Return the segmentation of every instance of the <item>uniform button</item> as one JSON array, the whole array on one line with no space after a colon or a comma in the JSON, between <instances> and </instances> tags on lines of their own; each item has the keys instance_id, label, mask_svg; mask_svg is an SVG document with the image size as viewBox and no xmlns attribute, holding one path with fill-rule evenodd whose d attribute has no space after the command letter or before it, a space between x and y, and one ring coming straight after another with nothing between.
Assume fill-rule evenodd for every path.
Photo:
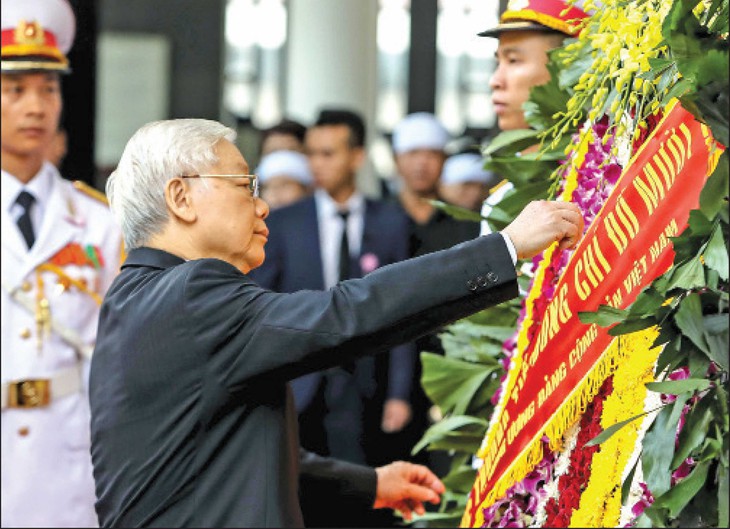
<instances>
[{"instance_id":1,"label":"uniform button","mask_svg":"<svg viewBox=\"0 0 730 529\"><path fill-rule=\"evenodd\" d=\"M487 277L490 281L495 282L497 282L499 278L497 274L494 272L490 271L487 275Z\"/></svg>"},{"instance_id":2,"label":"uniform button","mask_svg":"<svg viewBox=\"0 0 730 529\"><path fill-rule=\"evenodd\" d=\"M18 434L19 436L24 437L28 435L29 433L29 428L27 427L22 427L18 429Z\"/></svg>"},{"instance_id":3,"label":"uniform button","mask_svg":"<svg viewBox=\"0 0 730 529\"><path fill-rule=\"evenodd\" d=\"M19 334L22 339L27 339L31 337L31 332L29 328L23 328L20 332Z\"/></svg>"},{"instance_id":4,"label":"uniform button","mask_svg":"<svg viewBox=\"0 0 730 529\"><path fill-rule=\"evenodd\" d=\"M478 286L476 282L475 281L470 279L470 280L467 281L467 286L469 289L469 290L473 291L477 290Z\"/></svg>"},{"instance_id":5,"label":"uniform button","mask_svg":"<svg viewBox=\"0 0 730 529\"><path fill-rule=\"evenodd\" d=\"M487 286L488 283L487 279L483 276L478 276L476 280L479 287L483 287Z\"/></svg>"},{"instance_id":6,"label":"uniform button","mask_svg":"<svg viewBox=\"0 0 730 529\"><path fill-rule=\"evenodd\" d=\"M26 281L21 284L21 290L25 292L27 292L31 290L32 288L32 286L30 282Z\"/></svg>"}]
</instances>

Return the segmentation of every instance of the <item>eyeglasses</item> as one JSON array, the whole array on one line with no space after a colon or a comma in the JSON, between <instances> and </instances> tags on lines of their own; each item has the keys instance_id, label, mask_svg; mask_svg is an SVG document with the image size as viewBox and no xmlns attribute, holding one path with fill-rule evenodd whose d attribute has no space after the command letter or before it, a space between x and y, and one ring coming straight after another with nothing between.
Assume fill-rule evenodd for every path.
<instances>
[{"instance_id":1,"label":"eyeglasses","mask_svg":"<svg viewBox=\"0 0 730 529\"><path fill-rule=\"evenodd\" d=\"M258 175L248 174L195 174L193 175L181 175L180 178L244 178L249 178L249 189L253 198L258 198L260 190Z\"/></svg>"}]
</instances>

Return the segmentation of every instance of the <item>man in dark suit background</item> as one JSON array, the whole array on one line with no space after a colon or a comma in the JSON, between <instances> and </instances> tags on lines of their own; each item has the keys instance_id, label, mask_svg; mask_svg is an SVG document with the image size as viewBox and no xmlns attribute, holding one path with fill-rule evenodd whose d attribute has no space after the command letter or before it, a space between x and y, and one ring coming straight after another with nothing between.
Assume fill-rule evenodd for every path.
<instances>
[{"instance_id":1,"label":"man in dark suit background","mask_svg":"<svg viewBox=\"0 0 730 529\"><path fill-rule=\"evenodd\" d=\"M403 462L374 469L319 459L300 451L289 380L409 341L432 329L517 295L515 259L529 258L556 240L561 248L575 247L582 231L582 216L573 204L541 201L529 204L507 229L446 250L381 268L363 278L345 281L328 290L282 294L263 289L245 274L264 263L268 207L258 196L256 180L234 143L234 131L209 120L174 120L147 124L132 137L106 187L111 206L122 228L129 254L102 305L90 377L92 456L99 518L102 526L290 527L303 525L298 494L300 471L305 494L318 494L311 483L319 481L328 504L398 508L409 518L413 511L423 513L423 501L437 502L444 487L427 468Z\"/></svg>"},{"instance_id":2,"label":"man in dark suit background","mask_svg":"<svg viewBox=\"0 0 730 529\"><path fill-rule=\"evenodd\" d=\"M366 198L356 188L356 176L365 159L365 123L357 113L342 108L322 111L306 135L305 146L317 188L314 196L289 207L273 212L267 221L271 232L267 246L267 261L249 275L263 286L278 292L293 292L304 289L321 290L331 288L339 281L363 276L382 266L406 259L408 250L408 228L406 216L393 204ZM387 355L361 357L353 365L310 373L291 382L299 418L300 440L303 448L356 463L383 464L378 458L378 432L399 432L410 420L410 400L415 357L414 344L395 346ZM410 454L406 451L391 459L405 459Z\"/></svg>"},{"instance_id":3,"label":"man in dark suit background","mask_svg":"<svg viewBox=\"0 0 730 529\"><path fill-rule=\"evenodd\" d=\"M314 195L289 207L274 211L267 220L270 231L265 264L248 274L262 286L278 292L293 292L304 289L323 290L333 287L338 281L360 277L382 266L408 258L408 218L393 204L367 198L357 190L356 177L365 160L366 125L359 114L345 109L330 109L321 111L313 126L306 133L305 148L317 189ZM360 357L356 362L305 375L291 382L299 420L300 443L305 449L354 463L380 465L399 459L409 460L411 445L392 443L411 418L411 397L416 356L415 344L400 344L384 355ZM341 506L334 505L326 511L316 512L304 506L305 524L318 526L335 525L390 526L396 521L387 511L364 512L355 519ZM389 440L392 447L385 453L384 446Z\"/></svg>"}]
</instances>

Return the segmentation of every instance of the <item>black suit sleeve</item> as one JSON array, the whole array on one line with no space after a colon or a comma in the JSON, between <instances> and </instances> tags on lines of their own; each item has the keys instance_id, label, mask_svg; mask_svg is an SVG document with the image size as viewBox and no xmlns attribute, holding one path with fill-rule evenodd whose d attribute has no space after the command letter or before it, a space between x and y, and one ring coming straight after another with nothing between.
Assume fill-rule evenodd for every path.
<instances>
[{"instance_id":1,"label":"black suit sleeve","mask_svg":"<svg viewBox=\"0 0 730 529\"><path fill-rule=\"evenodd\" d=\"M354 464L343 461L322 457L300 448L300 469L299 492L305 526L309 527L342 526L349 521L337 519L338 514L345 513L362 513L370 511L373 507L376 495L377 483L377 475L373 468Z\"/></svg>"},{"instance_id":2,"label":"black suit sleeve","mask_svg":"<svg viewBox=\"0 0 730 529\"><path fill-rule=\"evenodd\" d=\"M516 273L502 236L491 234L449 249L380 268L364 278L346 281L327 291L304 291L288 294L279 294L262 289L226 262L205 258L191 264L185 288L185 306L180 309L185 314L190 340L209 341L205 350L216 351L215 365L224 384L234 391L270 377L288 380L306 373L337 365L359 355L381 351L420 336L446 324L517 295Z\"/></svg>"}]
</instances>

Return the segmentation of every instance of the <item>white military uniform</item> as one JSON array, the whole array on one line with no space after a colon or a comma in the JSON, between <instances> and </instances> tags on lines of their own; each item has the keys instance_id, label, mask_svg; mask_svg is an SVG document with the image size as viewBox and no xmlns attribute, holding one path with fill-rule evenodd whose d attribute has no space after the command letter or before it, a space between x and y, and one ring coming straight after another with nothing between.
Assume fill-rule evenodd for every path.
<instances>
[{"instance_id":1,"label":"white military uniform","mask_svg":"<svg viewBox=\"0 0 730 529\"><path fill-rule=\"evenodd\" d=\"M26 186L2 170L2 288L1 321L2 349L2 526L57 527L90 527L99 525L94 509L95 493L90 455L89 410L86 386L90 354L95 338L100 300L119 269L122 248L120 231L106 205L61 177L55 168L48 162ZM28 250L16 222L15 199L23 188L36 196L34 226L36 243ZM46 387L43 379L50 379L48 402L44 404Z\"/></svg>"}]
</instances>

